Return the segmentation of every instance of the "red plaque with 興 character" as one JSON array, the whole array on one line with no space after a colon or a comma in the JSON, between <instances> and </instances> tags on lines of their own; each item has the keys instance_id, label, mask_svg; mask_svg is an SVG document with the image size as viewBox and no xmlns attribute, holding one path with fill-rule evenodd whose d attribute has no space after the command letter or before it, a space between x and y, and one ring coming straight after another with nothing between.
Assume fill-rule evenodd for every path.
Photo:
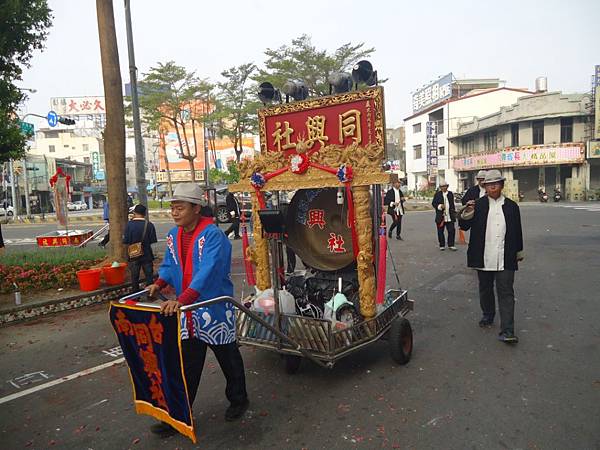
<instances>
[{"instance_id":1,"label":"red plaque with \u8208 character","mask_svg":"<svg viewBox=\"0 0 600 450\"><path fill-rule=\"evenodd\" d=\"M288 155L297 153L299 141L303 143L300 153L305 149L309 155L326 146L339 146L344 147L354 144L364 147L371 144L385 148L383 90L379 87L362 91L284 104L264 109L259 111L261 151L281 151Z\"/></svg>"}]
</instances>

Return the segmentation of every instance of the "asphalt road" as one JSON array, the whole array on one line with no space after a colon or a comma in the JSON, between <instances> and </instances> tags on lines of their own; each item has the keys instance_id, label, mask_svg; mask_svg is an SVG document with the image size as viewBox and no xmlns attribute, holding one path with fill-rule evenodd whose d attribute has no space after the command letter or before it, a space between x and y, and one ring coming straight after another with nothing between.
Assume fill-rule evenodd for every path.
<instances>
[{"instance_id":1,"label":"asphalt road","mask_svg":"<svg viewBox=\"0 0 600 450\"><path fill-rule=\"evenodd\" d=\"M390 241L402 286L415 301L415 310L410 316L416 342L412 359L407 366L398 366L391 361L385 341L376 343L340 361L331 371L305 362L297 375L286 375L277 354L243 347L251 406L242 422L226 423L223 418L225 408L224 379L213 356L209 355L194 410L200 448L211 449L335 449L600 449L600 277L600 208L578 209L552 205L526 205L522 208L526 257L516 277L516 331L522 341L514 348L496 341L497 329L481 330L477 325L479 313L475 274L465 267L465 246L454 253L438 251L432 212L410 213L404 219L403 241ZM178 435L162 441L148 432L153 418L134 415L126 367L107 352L118 344L107 319L107 305L98 305L0 329L0 448L126 449L194 449L189 440ZM55 380L58 384L15 399L8 397ZM232 270L239 294L242 276L238 258ZM99 370L61 383L63 377L91 368ZM394 286L391 263L387 281Z\"/></svg>"}]
</instances>

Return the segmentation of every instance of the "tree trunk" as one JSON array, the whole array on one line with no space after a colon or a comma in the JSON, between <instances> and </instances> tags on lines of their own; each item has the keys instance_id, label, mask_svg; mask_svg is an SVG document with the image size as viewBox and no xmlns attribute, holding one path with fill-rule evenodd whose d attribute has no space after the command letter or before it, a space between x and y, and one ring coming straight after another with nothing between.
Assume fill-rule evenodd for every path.
<instances>
[{"instance_id":1,"label":"tree trunk","mask_svg":"<svg viewBox=\"0 0 600 450\"><path fill-rule=\"evenodd\" d=\"M164 158L167 175L168 187L169 198L173 198L173 191L171 178L170 167L169 161L167 156L166 149L165 137L164 133L160 133L159 136L160 141L164 152Z\"/></svg>"},{"instance_id":2,"label":"tree trunk","mask_svg":"<svg viewBox=\"0 0 600 450\"><path fill-rule=\"evenodd\" d=\"M110 236L109 258L115 261L124 261L126 256L124 246L121 239L128 219L128 212L126 196L125 155L125 128L122 86L112 0L96 0L97 18L106 109L106 125L104 133L104 143L106 166L106 178L110 210L109 214Z\"/></svg>"},{"instance_id":3,"label":"tree trunk","mask_svg":"<svg viewBox=\"0 0 600 450\"><path fill-rule=\"evenodd\" d=\"M185 131L185 124L183 124L183 128L185 143L187 150L187 156L184 152L183 143L176 118L173 121L181 151L181 155L182 159L186 159L190 163L191 169L191 181L195 183L196 182L195 173L195 169L193 165L193 159L189 155L189 145Z\"/></svg>"}]
</instances>

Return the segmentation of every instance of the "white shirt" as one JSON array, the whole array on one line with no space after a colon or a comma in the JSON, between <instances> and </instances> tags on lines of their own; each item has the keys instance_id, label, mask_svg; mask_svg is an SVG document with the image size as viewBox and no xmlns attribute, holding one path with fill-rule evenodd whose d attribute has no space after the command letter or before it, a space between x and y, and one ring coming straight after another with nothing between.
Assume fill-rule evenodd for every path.
<instances>
[{"instance_id":1,"label":"white shirt","mask_svg":"<svg viewBox=\"0 0 600 450\"><path fill-rule=\"evenodd\" d=\"M503 207L506 198L502 194L496 201L488 196L489 206L489 211L487 219L486 232L484 250L484 267L479 269L486 271L500 271L504 270L504 253L506 230L506 222L502 207Z\"/></svg>"},{"instance_id":2,"label":"white shirt","mask_svg":"<svg viewBox=\"0 0 600 450\"><path fill-rule=\"evenodd\" d=\"M401 198L400 196L401 194L400 189L393 188L394 194L394 206L396 213L396 214L403 215L403 210L401 202Z\"/></svg>"},{"instance_id":3,"label":"white shirt","mask_svg":"<svg viewBox=\"0 0 600 450\"><path fill-rule=\"evenodd\" d=\"M479 192L479 198L480 198L486 195L486 191L484 187L480 186L479 187L480 191Z\"/></svg>"},{"instance_id":4,"label":"white shirt","mask_svg":"<svg viewBox=\"0 0 600 450\"><path fill-rule=\"evenodd\" d=\"M444 192L442 192L443 196L444 205L444 209L443 214L444 212L444 218L445 222L451 222L450 213L450 208L448 198L448 191Z\"/></svg>"}]
</instances>

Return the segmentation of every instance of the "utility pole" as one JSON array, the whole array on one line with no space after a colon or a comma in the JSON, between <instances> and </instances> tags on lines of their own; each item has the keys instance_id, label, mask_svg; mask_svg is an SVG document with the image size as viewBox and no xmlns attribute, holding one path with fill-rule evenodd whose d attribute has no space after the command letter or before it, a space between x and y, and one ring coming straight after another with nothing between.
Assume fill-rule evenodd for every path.
<instances>
[{"instance_id":1,"label":"utility pole","mask_svg":"<svg viewBox=\"0 0 600 450\"><path fill-rule=\"evenodd\" d=\"M11 183L11 192L12 202L14 217L18 217L19 215L19 209L20 209L17 201L16 188L15 183L16 185L15 174L14 172L13 159L9 160L9 168Z\"/></svg>"},{"instance_id":2,"label":"utility pole","mask_svg":"<svg viewBox=\"0 0 600 450\"><path fill-rule=\"evenodd\" d=\"M29 185L26 158L23 158L22 163L23 167L24 181L25 197L26 211L26 215L28 218L31 217L31 210L29 196Z\"/></svg>"},{"instance_id":3,"label":"utility pole","mask_svg":"<svg viewBox=\"0 0 600 450\"><path fill-rule=\"evenodd\" d=\"M147 181L145 175L145 153L142 139L137 82L137 70L135 62L131 16L130 0L124 0L125 7L127 39L129 62L130 81L132 106L136 162L136 181L139 201L146 206L148 205L147 190Z\"/></svg>"},{"instance_id":4,"label":"utility pole","mask_svg":"<svg viewBox=\"0 0 600 450\"><path fill-rule=\"evenodd\" d=\"M110 209L110 247L109 258L115 261L123 261L127 255L120 239L124 231L128 217L126 196L125 157L125 128L122 86L112 0L96 0L97 18L103 82L106 104L106 125L104 133L106 164L106 179Z\"/></svg>"}]
</instances>

